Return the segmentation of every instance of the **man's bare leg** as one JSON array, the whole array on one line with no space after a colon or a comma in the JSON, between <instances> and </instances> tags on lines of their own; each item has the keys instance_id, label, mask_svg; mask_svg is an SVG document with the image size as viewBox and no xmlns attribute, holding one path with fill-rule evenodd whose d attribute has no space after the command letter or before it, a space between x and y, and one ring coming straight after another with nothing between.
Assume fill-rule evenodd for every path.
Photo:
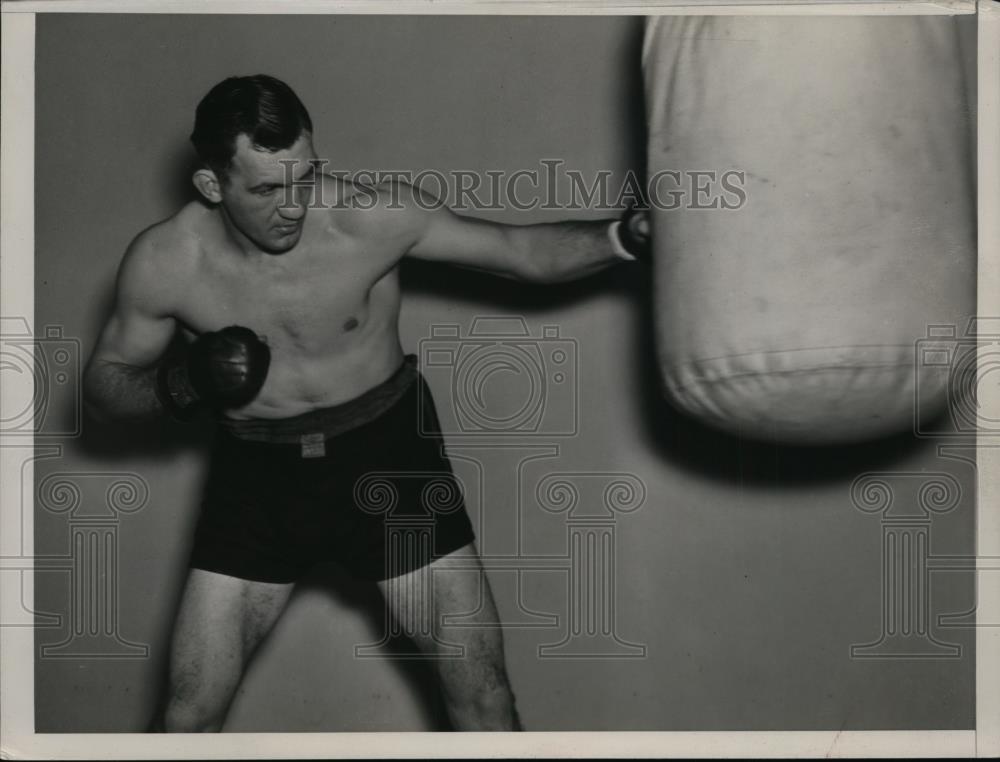
<instances>
[{"instance_id":1,"label":"man's bare leg","mask_svg":"<svg viewBox=\"0 0 1000 762\"><path fill-rule=\"evenodd\" d=\"M220 730L233 697L252 654L279 617L295 585L250 581L193 568L189 573L175 625L171 647L168 682L165 699L149 729L155 732L211 732Z\"/></svg>"},{"instance_id":2,"label":"man's bare leg","mask_svg":"<svg viewBox=\"0 0 1000 762\"><path fill-rule=\"evenodd\" d=\"M471 543L424 568L377 584L390 605L391 613L424 654L440 655L440 642L462 645L466 651L463 657L435 659L434 665L442 690L449 717L455 729L474 731L511 731L521 728L505 668L502 631L485 623L499 621L488 582L481 568L475 547ZM481 627L452 627L441 625L444 615L471 612L479 605L475 620L464 619L464 623L483 622ZM448 571L457 562L464 567L475 566L478 570ZM431 615L431 637L420 620ZM428 579L432 582L430 591L425 588Z\"/></svg>"}]
</instances>

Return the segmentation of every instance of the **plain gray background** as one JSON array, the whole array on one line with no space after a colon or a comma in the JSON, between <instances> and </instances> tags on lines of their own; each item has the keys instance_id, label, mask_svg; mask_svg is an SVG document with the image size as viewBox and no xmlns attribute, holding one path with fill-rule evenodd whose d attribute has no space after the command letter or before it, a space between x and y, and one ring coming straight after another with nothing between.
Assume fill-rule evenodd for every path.
<instances>
[{"instance_id":1,"label":"plain gray background","mask_svg":"<svg viewBox=\"0 0 1000 762\"><path fill-rule=\"evenodd\" d=\"M489 553L509 553L516 506L520 504L530 553L564 554L565 523L539 511L534 495L539 480L552 471L623 472L638 476L649 490L645 506L617 522L617 631L623 639L647 645L647 658L624 661L539 659L538 645L560 641L565 631L566 576L556 571L525 574L521 591L523 607L560 615L560 627L506 630L507 660L527 730L961 729L974 727L974 637L970 629L935 630L939 639L962 645L962 658L950 660L851 660L849 647L880 635L880 520L854 508L848 491L855 476L868 471L943 471L960 480L964 497L958 509L933 521L932 553L958 555L973 553L974 485L972 466L937 455L935 442L903 438L871 445L814 452L755 445L714 434L676 416L660 399L654 363L647 276L626 266L571 287L533 288L415 265L407 268L401 330L406 351L415 351L434 323L468 324L478 315L524 316L534 335L550 324L577 343L579 434L566 439L525 438L523 450L477 450L486 484L466 462L455 467L473 488L467 499L475 522L491 527ZM189 134L195 105L208 88L227 75L265 72L288 81L312 112L317 151L339 169L533 170L541 159L557 158L582 171L642 169L644 148L638 64L640 18L73 15L38 17L36 80L36 332L57 324L89 353L107 310L119 257L136 232L169 214L188 197ZM212 432L208 426L99 427L87 422L82 437L66 440L63 457L36 464L36 481L55 471L138 473L150 486L150 504L120 522L120 635L151 647L148 660L38 659L36 669L36 731L139 731L148 721L161 677ZM372 589L321 570L299 592L247 677L226 729L246 731L412 730L441 728L441 713L423 663L385 659L354 660L353 645L380 640L383 610ZM931 589L934 615L969 610L974 603L971 574L934 574ZM37 509L36 553L66 553L67 519ZM66 614L70 601L65 574L40 574L35 609ZM517 619L512 574L491 573L502 619ZM503 212L485 215L517 224L563 218L566 212ZM515 481L516 462L554 443L558 456L530 462ZM59 642L66 631L39 628L38 644ZM49 414L69 416L71 400L57 397ZM489 388L501 408L518 388ZM83 500L102 501L103 493L85 483ZM439 405L448 404L448 387L433 383ZM580 220L608 215L578 211Z\"/></svg>"}]
</instances>

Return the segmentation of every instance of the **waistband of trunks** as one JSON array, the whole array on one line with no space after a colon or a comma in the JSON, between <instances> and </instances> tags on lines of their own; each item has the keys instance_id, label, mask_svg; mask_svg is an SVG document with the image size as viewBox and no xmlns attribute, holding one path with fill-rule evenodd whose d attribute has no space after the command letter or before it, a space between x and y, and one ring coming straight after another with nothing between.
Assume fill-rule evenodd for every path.
<instances>
[{"instance_id":1,"label":"waistband of trunks","mask_svg":"<svg viewBox=\"0 0 1000 762\"><path fill-rule=\"evenodd\" d=\"M300 444L304 435L321 435L325 440L373 421L394 406L409 389L419 376L416 355L407 355L400 367L389 379L352 400L285 419L258 419L240 420L218 417L218 424L235 437L243 440L279 444Z\"/></svg>"}]
</instances>

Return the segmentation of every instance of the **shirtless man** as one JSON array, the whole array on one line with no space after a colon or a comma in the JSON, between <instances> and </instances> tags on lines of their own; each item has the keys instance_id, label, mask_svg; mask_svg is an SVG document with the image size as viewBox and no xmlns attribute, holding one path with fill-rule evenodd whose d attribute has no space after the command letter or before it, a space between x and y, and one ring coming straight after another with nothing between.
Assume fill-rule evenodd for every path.
<instances>
[{"instance_id":1,"label":"shirtless man","mask_svg":"<svg viewBox=\"0 0 1000 762\"><path fill-rule=\"evenodd\" d=\"M400 299L398 265L404 256L441 261L536 283L577 279L643 252L642 228L605 222L507 226L461 217L416 195L421 191L401 183L362 188L317 172L309 113L287 84L263 75L227 79L213 88L198 105L192 141L202 163L192 178L200 198L137 236L119 266L115 306L85 371L87 406L97 418L136 419L168 413L184 420L204 409L214 412L220 427L172 641L167 692L152 724L155 731L219 731L251 655L278 619L298 579L315 564L335 558L357 577L376 581L398 622L424 653L435 655L443 642L464 646L464 657L433 660L449 717L456 730L514 730L520 727L505 669L501 633L495 628L448 628L440 622L449 613L477 611L482 623L498 620L485 574L419 572L478 565L472 529L464 509L434 515L433 548L395 558L386 547L384 517L359 509L351 488L368 472L450 473L427 386L401 347L398 330ZM420 511L420 480L402 479L398 495L402 508ZM433 633L419 626L425 592L433 605ZM178 329L187 341L182 357L164 353ZM432 431L417 432L418 404Z\"/></svg>"}]
</instances>

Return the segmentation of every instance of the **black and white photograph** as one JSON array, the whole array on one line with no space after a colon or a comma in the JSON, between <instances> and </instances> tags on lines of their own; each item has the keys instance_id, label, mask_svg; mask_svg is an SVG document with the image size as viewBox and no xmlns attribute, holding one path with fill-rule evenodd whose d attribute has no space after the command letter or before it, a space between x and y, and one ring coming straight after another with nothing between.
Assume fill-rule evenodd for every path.
<instances>
[{"instance_id":1,"label":"black and white photograph","mask_svg":"<svg viewBox=\"0 0 1000 762\"><path fill-rule=\"evenodd\" d=\"M1000 2L557 5L362 4L82 3L3 2L2 519L3 756L13 758L214 756L990 756L1000 753L1000 518L1000 225Z\"/></svg>"}]
</instances>

